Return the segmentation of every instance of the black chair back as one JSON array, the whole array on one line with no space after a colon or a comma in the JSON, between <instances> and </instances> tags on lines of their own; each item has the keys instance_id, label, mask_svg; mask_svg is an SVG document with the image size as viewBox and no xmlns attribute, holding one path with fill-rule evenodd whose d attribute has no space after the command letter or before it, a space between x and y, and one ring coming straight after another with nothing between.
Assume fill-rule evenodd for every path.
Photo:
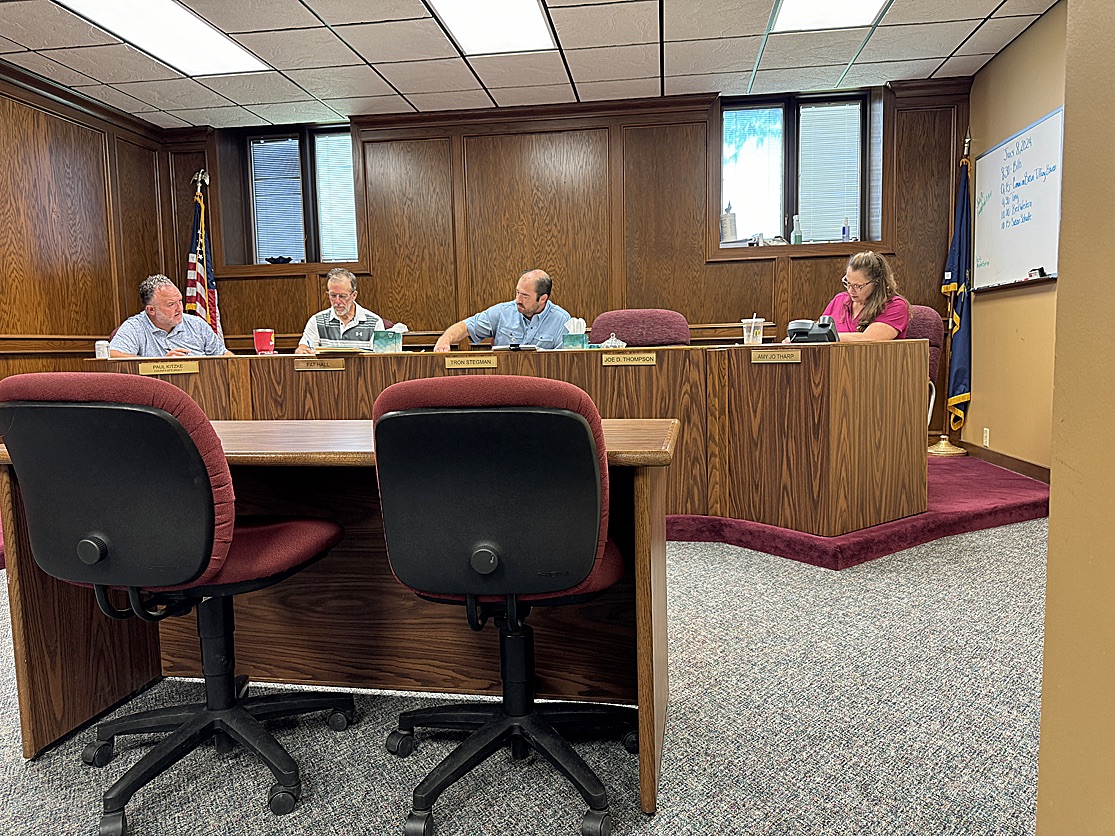
<instances>
[{"instance_id":1,"label":"black chair back","mask_svg":"<svg viewBox=\"0 0 1115 836\"><path fill-rule=\"evenodd\" d=\"M582 415L565 409L531 407L407 408L381 415L375 425L375 447L385 534L391 566L399 581L417 591L433 594L488 596L556 593L572 588L589 576L596 560L600 533L602 492L598 452L590 425Z\"/></svg>"},{"instance_id":2,"label":"black chair back","mask_svg":"<svg viewBox=\"0 0 1115 836\"><path fill-rule=\"evenodd\" d=\"M214 548L214 496L205 464L191 437L179 421L162 409L134 404L54 401L9 401L0 404L0 434L10 454L25 509L28 535L34 560L47 573L65 581L109 586L156 588L188 583L203 574Z\"/></svg>"}]
</instances>

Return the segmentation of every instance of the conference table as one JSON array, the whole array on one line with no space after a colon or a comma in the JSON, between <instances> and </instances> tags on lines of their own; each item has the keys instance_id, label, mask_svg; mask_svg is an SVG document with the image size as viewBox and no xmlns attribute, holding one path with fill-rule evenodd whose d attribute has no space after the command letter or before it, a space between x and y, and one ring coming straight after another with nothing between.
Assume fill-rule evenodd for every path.
<instances>
[{"instance_id":1,"label":"conference table","mask_svg":"<svg viewBox=\"0 0 1115 836\"><path fill-rule=\"evenodd\" d=\"M214 420L230 466L239 513L302 514L335 518L345 526L346 537L325 559L271 588L236 598L236 669L259 681L406 691L499 695L500 687L498 636L495 630L471 631L461 611L422 600L395 581L388 566L377 494L371 421L365 420ZM624 556L626 571L622 580L597 598L579 606L535 609L538 697L628 703L638 706L640 801L643 812L655 812L668 695L665 548L666 478L678 444L679 422L672 418L606 419L603 423L611 486L609 533ZM29 759L164 676L200 676L194 616L150 624L134 619L116 622L100 614L90 590L58 581L42 572L31 557L17 478L6 449L0 445L0 494L23 752ZM174 508L151 524L174 526Z\"/></svg>"}]
</instances>

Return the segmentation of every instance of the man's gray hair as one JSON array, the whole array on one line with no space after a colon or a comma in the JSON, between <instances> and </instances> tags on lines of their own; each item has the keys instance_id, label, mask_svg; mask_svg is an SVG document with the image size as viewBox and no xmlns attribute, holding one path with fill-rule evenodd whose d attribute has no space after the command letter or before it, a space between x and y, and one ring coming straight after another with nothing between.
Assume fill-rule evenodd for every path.
<instances>
[{"instance_id":1,"label":"man's gray hair","mask_svg":"<svg viewBox=\"0 0 1115 836\"><path fill-rule=\"evenodd\" d=\"M166 276L161 274L153 274L142 281L139 287L139 292L143 306L145 307L151 303L156 292L160 287L167 286L176 287L175 283Z\"/></svg>"},{"instance_id":2,"label":"man's gray hair","mask_svg":"<svg viewBox=\"0 0 1115 836\"><path fill-rule=\"evenodd\" d=\"M326 277L327 283L344 279L348 280L350 284L350 292L355 292L357 289L357 280L354 274L345 268L337 267L332 269L328 272Z\"/></svg>"}]
</instances>

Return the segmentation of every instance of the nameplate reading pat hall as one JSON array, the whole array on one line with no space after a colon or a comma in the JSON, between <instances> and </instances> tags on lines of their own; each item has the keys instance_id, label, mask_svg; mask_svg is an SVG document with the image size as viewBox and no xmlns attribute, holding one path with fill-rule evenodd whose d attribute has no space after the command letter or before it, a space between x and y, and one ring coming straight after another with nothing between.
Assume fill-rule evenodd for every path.
<instances>
[{"instance_id":1,"label":"nameplate reading pat hall","mask_svg":"<svg viewBox=\"0 0 1115 836\"><path fill-rule=\"evenodd\" d=\"M294 369L297 371L336 371L345 369L345 358L300 358L294 360Z\"/></svg>"},{"instance_id":2,"label":"nameplate reading pat hall","mask_svg":"<svg viewBox=\"0 0 1115 836\"><path fill-rule=\"evenodd\" d=\"M162 361L158 362L144 362L139 364L139 374L147 376L156 375L191 374L197 374L199 370L197 361Z\"/></svg>"},{"instance_id":3,"label":"nameplate reading pat hall","mask_svg":"<svg viewBox=\"0 0 1115 836\"><path fill-rule=\"evenodd\" d=\"M445 359L445 369L484 368L498 368L498 357L494 355L461 353L462 354L449 354Z\"/></svg>"},{"instance_id":4,"label":"nameplate reading pat hall","mask_svg":"<svg viewBox=\"0 0 1115 836\"><path fill-rule=\"evenodd\" d=\"M781 348L779 349L751 349L751 364L764 363L801 363L801 348Z\"/></svg>"},{"instance_id":5,"label":"nameplate reading pat hall","mask_svg":"<svg viewBox=\"0 0 1115 836\"><path fill-rule=\"evenodd\" d=\"M618 352L612 353L608 352L601 355L602 366L652 366L656 365L656 353L652 352Z\"/></svg>"}]
</instances>

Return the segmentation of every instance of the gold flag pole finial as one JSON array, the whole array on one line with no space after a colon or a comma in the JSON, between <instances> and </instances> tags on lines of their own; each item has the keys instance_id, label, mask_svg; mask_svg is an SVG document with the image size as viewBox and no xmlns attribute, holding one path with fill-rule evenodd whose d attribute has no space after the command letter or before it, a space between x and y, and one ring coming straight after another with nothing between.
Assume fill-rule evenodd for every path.
<instances>
[{"instance_id":1,"label":"gold flag pole finial","mask_svg":"<svg viewBox=\"0 0 1115 836\"><path fill-rule=\"evenodd\" d=\"M970 154L971 136L970 129L970 125L967 130L964 142L963 150L962 159L968 159Z\"/></svg>"},{"instance_id":2,"label":"gold flag pole finial","mask_svg":"<svg viewBox=\"0 0 1115 836\"><path fill-rule=\"evenodd\" d=\"M205 169L201 169L192 176L191 182L196 184L196 190L199 194L203 186L208 187L210 180L209 175Z\"/></svg>"}]
</instances>

